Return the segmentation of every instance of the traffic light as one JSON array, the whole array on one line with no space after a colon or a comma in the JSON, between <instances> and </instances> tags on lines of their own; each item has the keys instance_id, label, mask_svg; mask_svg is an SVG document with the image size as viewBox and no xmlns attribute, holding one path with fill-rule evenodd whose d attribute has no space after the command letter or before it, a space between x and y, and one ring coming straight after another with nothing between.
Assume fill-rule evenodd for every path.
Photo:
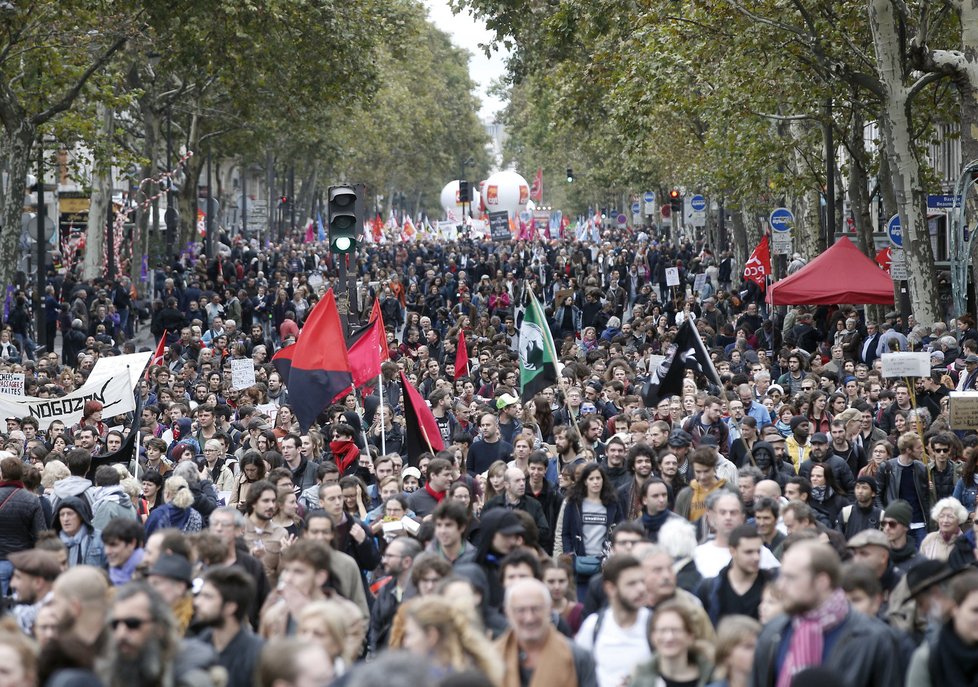
<instances>
[{"instance_id":1,"label":"traffic light","mask_svg":"<svg viewBox=\"0 0 978 687\"><path fill-rule=\"evenodd\" d=\"M346 254L354 252L357 240L363 228L363 217L358 211L358 198L356 186L349 184L330 186L328 192L328 204L329 246L330 252L338 254Z\"/></svg>"},{"instance_id":2,"label":"traffic light","mask_svg":"<svg viewBox=\"0 0 978 687\"><path fill-rule=\"evenodd\" d=\"M279 206L280 208L284 208L288 207L289 201L289 197L286 195L284 195L280 197L279 202Z\"/></svg>"},{"instance_id":3,"label":"traffic light","mask_svg":"<svg viewBox=\"0 0 978 687\"><path fill-rule=\"evenodd\" d=\"M568 167L566 171L567 183L573 183L574 179L573 169L569 167Z\"/></svg>"},{"instance_id":4,"label":"traffic light","mask_svg":"<svg viewBox=\"0 0 978 687\"><path fill-rule=\"evenodd\" d=\"M682 207L682 195L678 189L672 189L669 193L670 206L671 210L676 211L681 211Z\"/></svg>"}]
</instances>

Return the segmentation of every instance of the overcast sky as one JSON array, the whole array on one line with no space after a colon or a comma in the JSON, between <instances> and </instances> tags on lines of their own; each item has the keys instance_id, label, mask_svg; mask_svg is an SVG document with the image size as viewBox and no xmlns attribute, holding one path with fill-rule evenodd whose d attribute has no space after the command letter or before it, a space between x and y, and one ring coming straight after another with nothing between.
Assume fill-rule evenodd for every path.
<instances>
[{"instance_id":1,"label":"overcast sky","mask_svg":"<svg viewBox=\"0 0 978 687\"><path fill-rule=\"evenodd\" d=\"M428 9L430 18L436 26L450 35L454 44L469 51L470 55L469 67L471 76L476 85L477 94L482 102L480 118L489 123L495 120L495 115L505 104L497 98L489 96L487 92L493 81L505 73L505 53L494 51L488 59L478 45L490 42L492 35L486 28L483 21L475 19L467 11L457 15L453 14L446 0L423 0Z\"/></svg>"}]
</instances>

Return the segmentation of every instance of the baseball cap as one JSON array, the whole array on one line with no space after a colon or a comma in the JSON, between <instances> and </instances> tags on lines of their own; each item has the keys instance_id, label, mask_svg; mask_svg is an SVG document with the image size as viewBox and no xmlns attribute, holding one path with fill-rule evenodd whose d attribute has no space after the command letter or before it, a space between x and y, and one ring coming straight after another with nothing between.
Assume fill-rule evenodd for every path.
<instances>
[{"instance_id":1,"label":"baseball cap","mask_svg":"<svg viewBox=\"0 0 978 687\"><path fill-rule=\"evenodd\" d=\"M512 395L504 393L498 397L496 401L496 405L497 409L502 409L509 406L519 403L519 399Z\"/></svg>"},{"instance_id":2,"label":"baseball cap","mask_svg":"<svg viewBox=\"0 0 978 687\"><path fill-rule=\"evenodd\" d=\"M402 479L406 477L413 477L419 480L421 479L421 473L419 469L415 467L406 467L401 470L401 475Z\"/></svg>"},{"instance_id":3,"label":"baseball cap","mask_svg":"<svg viewBox=\"0 0 978 687\"><path fill-rule=\"evenodd\" d=\"M826 434L821 432L817 432L811 436L810 442L814 444L829 444L828 438Z\"/></svg>"},{"instance_id":4,"label":"baseball cap","mask_svg":"<svg viewBox=\"0 0 978 687\"><path fill-rule=\"evenodd\" d=\"M184 556L173 554L165 554L160 556L156 563L148 570L147 576L159 576L183 582L190 586L193 582L193 573L191 564Z\"/></svg>"},{"instance_id":5,"label":"baseball cap","mask_svg":"<svg viewBox=\"0 0 978 687\"><path fill-rule=\"evenodd\" d=\"M974 354L969 354L965 359L965 363L968 364L974 364L978 363L978 355Z\"/></svg>"}]
</instances>

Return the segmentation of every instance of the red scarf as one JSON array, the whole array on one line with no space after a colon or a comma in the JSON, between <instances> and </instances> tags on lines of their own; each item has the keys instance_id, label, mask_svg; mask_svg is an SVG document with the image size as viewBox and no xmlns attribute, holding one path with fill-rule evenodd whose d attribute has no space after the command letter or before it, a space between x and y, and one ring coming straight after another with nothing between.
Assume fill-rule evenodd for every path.
<instances>
[{"instance_id":1,"label":"red scarf","mask_svg":"<svg viewBox=\"0 0 978 687\"><path fill-rule=\"evenodd\" d=\"M348 440L342 441L334 440L330 442L330 449L333 455L334 461L339 469L341 476L345 474L346 470L359 456L359 450L354 442Z\"/></svg>"},{"instance_id":2,"label":"red scarf","mask_svg":"<svg viewBox=\"0 0 978 687\"><path fill-rule=\"evenodd\" d=\"M447 494L447 490L442 492L436 492L432 490L429 483L426 483L424 487L428 494L432 496L436 501L436 502L440 504Z\"/></svg>"}]
</instances>

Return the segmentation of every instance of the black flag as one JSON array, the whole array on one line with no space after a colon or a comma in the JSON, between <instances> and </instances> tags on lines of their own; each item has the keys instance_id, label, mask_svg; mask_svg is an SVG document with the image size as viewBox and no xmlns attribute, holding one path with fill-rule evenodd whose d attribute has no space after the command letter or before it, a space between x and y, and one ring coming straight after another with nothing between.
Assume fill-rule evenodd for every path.
<instances>
[{"instance_id":1,"label":"black flag","mask_svg":"<svg viewBox=\"0 0 978 687\"><path fill-rule=\"evenodd\" d=\"M101 466L106 465L123 464L134 476L139 477L133 469L138 461L138 453L137 438L139 434L139 424L142 404L141 399L137 393L136 400L136 408L133 414L133 424L119 449L112 453L99 456L93 456L88 477L94 481L95 471Z\"/></svg>"},{"instance_id":2,"label":"black flag","mask_svg":"<svg viewBox=\"0 0 978 687\"><path fill-rule=\"evenodd\" d=\"M661 399L682 394L682 385L687 371L691 370L698 375L704 376L707 381L719 387L722 385L711 358L696 329L691 320L686 320L679 328L671 352L652 373L649 380L643 387L643 399L647 407L655 406Z\"/></svg>"}]
</instances>

